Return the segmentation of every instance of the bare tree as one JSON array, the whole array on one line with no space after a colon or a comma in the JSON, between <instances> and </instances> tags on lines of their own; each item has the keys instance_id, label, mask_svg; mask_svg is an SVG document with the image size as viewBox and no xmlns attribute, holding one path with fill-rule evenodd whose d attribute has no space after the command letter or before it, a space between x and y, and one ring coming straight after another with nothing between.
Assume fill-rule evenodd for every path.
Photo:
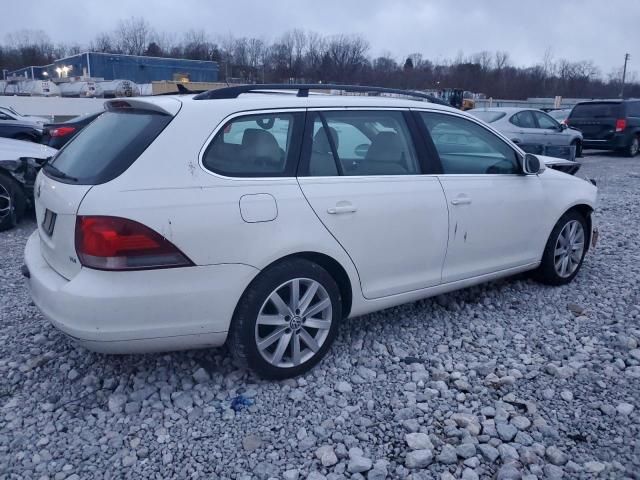
<instances>
[{"instance_id":1,"label":"bare tree","mask_svg":"<svg viewBox=\"0 0 640 480\"><path fill-rule=\"evenodd\" d=\"M126 54L133 55L143 55L154 34L151 26L144 18L138 17L132 17L128 19L120 21L114 33L115 39L120 51Z\"/></svg>"},{"instance_id":2,"label":"bare tree","mask_svg":"<svg viewBox=\"0 0 640 480\"><path fill-rule=\"evenodd\" d=\"M495 54L495 69L499 71L500 71L509 66L510 61L510 57L508 52L504 51L496 51Z\"/></svg>"}]
</instances>

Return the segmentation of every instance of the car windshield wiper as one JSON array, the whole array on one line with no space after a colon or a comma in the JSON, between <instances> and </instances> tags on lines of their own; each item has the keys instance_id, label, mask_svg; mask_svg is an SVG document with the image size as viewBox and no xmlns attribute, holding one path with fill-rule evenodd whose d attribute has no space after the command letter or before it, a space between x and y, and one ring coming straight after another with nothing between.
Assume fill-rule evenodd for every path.
<instances>
[{"instance_id":1,"label":"car windshield wiper","mask_svg":"<svg viewBox=\"0 0 640 480\"><path fill-rule=\"evenodd\" d=\"M72 181L74 182L78 182L78 179L63 172L53 165L48 162L42 168L47 172L58 178Z\"/></svg>"}]
</instances>

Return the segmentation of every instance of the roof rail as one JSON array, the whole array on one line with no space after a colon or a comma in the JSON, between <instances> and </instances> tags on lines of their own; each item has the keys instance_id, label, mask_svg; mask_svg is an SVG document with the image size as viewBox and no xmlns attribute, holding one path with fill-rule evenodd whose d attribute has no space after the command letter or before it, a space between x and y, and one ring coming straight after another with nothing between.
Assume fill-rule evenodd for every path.
<instances>
[{"instance_id":1,"label":"roof rail","mask_svg":"<svg viewBox=\"0 0 640 480\"><path fill-rule=\"evenodd\" d=\"M267 93L274 90L297 90L297 97L308 97L310 90L339 90L347 92L362 93L379 93L394 94L423 99L433 103L450 106L448 103L430 94L400 89L371 86L351 85L329 84L248 84L215 89L200 93L194 97L194 100L225 99L232 99L246 93Z\"/></svg>"}]
</instances>

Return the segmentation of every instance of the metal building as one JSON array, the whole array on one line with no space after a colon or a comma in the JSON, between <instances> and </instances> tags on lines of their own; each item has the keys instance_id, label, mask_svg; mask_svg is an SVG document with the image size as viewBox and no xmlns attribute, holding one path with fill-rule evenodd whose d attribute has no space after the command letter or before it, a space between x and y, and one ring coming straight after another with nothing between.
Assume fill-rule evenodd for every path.
<instances>
[{"instance_id":1,"label":"metal building","mask_svg":"<svg viewBox=\"0 0 640 480\"><path fill-rule=\"evenodd\" d=\"M98 78L106 80L126 79L138 83L149 83L153 81L169 80L184 82L215 82L218 78L218 62L195 60L114 54L91 52L86 52L54 61L53 64L39 67L27 67L8 74L12 76L19 76L34 80L41 79L86 78Z\"/></svg>"}]
</instances>

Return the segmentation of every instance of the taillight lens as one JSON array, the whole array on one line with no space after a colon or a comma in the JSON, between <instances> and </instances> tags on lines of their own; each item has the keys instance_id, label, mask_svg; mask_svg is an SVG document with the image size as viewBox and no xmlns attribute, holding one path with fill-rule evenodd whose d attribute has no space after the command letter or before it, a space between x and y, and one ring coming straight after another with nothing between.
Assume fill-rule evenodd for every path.
<instances>
[{"instance_id":1,"label":"taillight lens","mask_svg":"<svg viewBox=\"0 0 640 480\"><path fill-rule=\"evenodd\" d=\"M50 130L50 136L53 137L62 137L71 134L76 131L76 127L60 127Z\"/></svg>"},{"instance_id":2,"label":"taillight lens","mask_svg":"<svg viewBox=\"0 0 640 480\"><path fill-rule=\"evenodd\" d=\"M195 265L178 248L165 238L150 228L132 220L117 217L105 216L78 216L76 222L75 242L77 255L82 265L91 268L103 270L133 270L183 267Z\"/></svg>"},{"instance_id":3,"label":"taillight lens","mask_svg":"<svg viewBox=\"0 0 640 480\"><path fill-rule=\"evenodd\" d=\"M626 119L618 119L616 122L615 130L616 132L620 132L626 129L627 124Z\"/></svg>"}]
</instances>

